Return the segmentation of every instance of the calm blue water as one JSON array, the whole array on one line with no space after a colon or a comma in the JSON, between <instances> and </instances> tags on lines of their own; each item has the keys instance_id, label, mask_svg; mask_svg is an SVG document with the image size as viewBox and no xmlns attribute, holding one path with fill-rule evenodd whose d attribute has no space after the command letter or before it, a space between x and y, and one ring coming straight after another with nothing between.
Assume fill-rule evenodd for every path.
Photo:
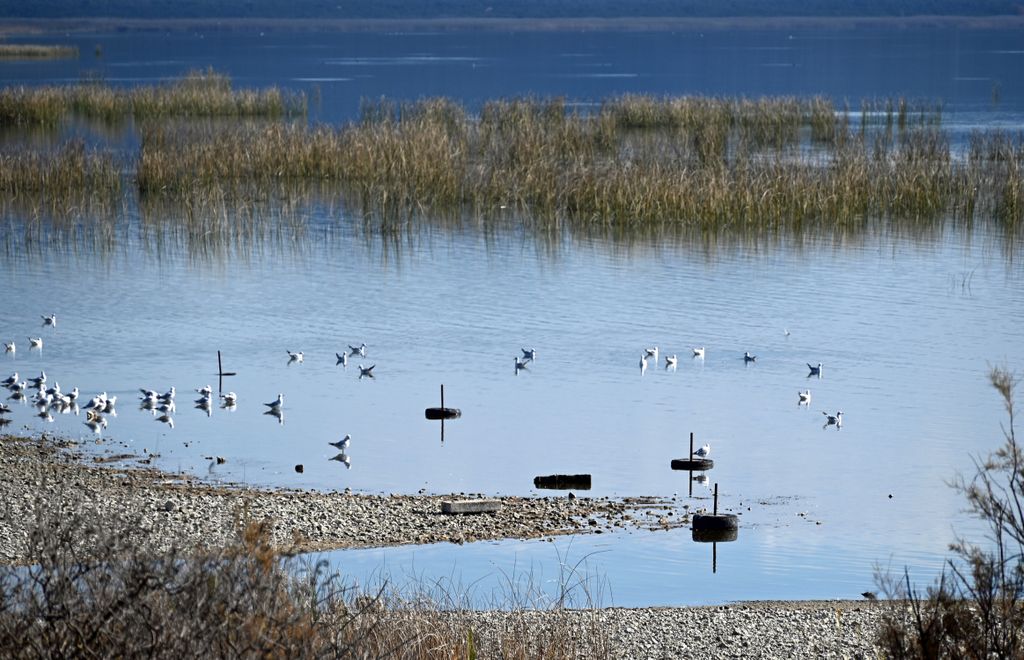
<instances>
[{"instance_id":1,"label":"calm blue water","mask_svg":"<svg viewBox=\"0 0 1024 660\"><path fill-rule=\"evenodd\" d=\"M825 239L701 249L683 244L623 244L578 236L551 245L525 232L424 229L396 243L362 235L353 217L313 210L306 236L257 241L249 252L211 257L182 239L155 246L132 220L120 229L110 252L99 254L54 245L6 252L0 264L0 339L17 341L17 353L0 355L0 368L33 377L42 369L65 388L118 395L118 414L97 437L73 414L45 422L19 406L8 429L58 431L102 451L157 452L160 466L250 484L371 492L533 494L532 477L553 472L592 472L595 496L687 496L687 475L670 471L669 461L684 454L689 432L711 445L723 507L744 513L740 539L718 547L718 573L711 573L711 548L691 541L688 532L622 533L568 539L336 552L337 563L365 583L378 573L452 579L488 593L523 565L543 584L558 584L558 562L586 557L586 569L602 581L603 604L632 605L718 602L737 599L853 597L872 586L874 566L909 567L924 580L934 575L956 530L976 532L947 481L1001 441L1002 405L986 381L990 364L1024 365L1024 274L994 235L947 232L924 238L877 236L854 242ZM907 31L835 34L463 34L71 35L84 54L80 62L0 63L0 81L41 83L75 80L82 69L100 69L108 79L135 85L211 65L246 85L319 86L323 96L314 118L335 122L355 115L359 97L451 95L472 104L494 96L563 94L586 102L614 93L823 94L852 99L893 95L944 99L954 125L1021 125L1024 91L1012 72L1021 65L1023 34ZM216 350L222 350L239 407L207 414L188 405L193 388L216 383ZM179 393L173 429L134 405L140 386L163 391L173 384ZM437 404L439 384L465 416L441 429L423 419L423 408ZM678 369L637 369L643 347L679 355ZM327 460L336 453L326 442L351 433L351 467ZM537 348L538 360L517 375L509 361L523 347ZM334 354L364 341L369 355L337 367ZM283 423L262 412L279 391L286 399ZM843 429L823 428L822 410L845 412ZM694 507L708 504L709 486L694 484ZM358 363L376 364L374 379L358 379ZM824 362L823 378L807 378L807 363ZM41 314L57 313L58 329L41 327ZM305 363L288 365L286 350L305 352ZM43 351L29 351L27 336L43 336ZM797 406L797 391L810 388L811 406ZM704 361L690 358L693 346L708 347ZM90 60L94 43L103 43L103 60ZM744 350L759 355L756 365L743 363ZM1000 82L1000 104L990 103L995 81ZM229 462L209 467L212 454Z\"/></svg>"}]
</instances>

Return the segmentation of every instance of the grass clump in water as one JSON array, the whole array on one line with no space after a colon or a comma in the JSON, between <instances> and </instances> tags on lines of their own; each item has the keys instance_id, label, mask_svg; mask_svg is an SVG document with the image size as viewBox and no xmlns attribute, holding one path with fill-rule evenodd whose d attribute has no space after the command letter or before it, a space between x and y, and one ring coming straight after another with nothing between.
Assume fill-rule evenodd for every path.
<instances>
[{"instance_id":1,"label":"grass clump in water","mask_svg":"<svg viewBox=\"0 0 1024 660\"><path fill-rule=\"evenodd\" d=\"M0 59L74 59L79 57L78 47L57 45L27 44L0 44Z\"/></svg>"}]
</instances>

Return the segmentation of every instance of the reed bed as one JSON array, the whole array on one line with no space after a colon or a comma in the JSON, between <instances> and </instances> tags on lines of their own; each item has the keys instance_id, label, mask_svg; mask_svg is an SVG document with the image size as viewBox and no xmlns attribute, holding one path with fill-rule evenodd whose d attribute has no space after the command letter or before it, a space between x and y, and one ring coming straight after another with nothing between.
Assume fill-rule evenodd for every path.
<instances>
[{"instance_id":1,"label":"reed bed","mask_svg":"<svg viewBox=\"0 0 1024 660\"><path fill-rule=\"evenodd\" d=\"M0 44L0 59L74 59L79 57L79 51L77 47L56 45L26 44Z\"/></svg>"},{"instance_id":2,"label":"reed bed","mask_svg":"<svg viewBox=\"0 0 1024 660\"><path fill-rule=\"evenodd\" d=\"M701 97L667 98L628 96L609 99L593 112L570 111L563 99L506 99L489 102L475 115L449 99L425 99L417 102L363 101L360 119L342 126L309 126L303 121L199 121L187 111L189 95L233 96L228 79L208 71L175 84L179 100L161 102L153 89L137 91L130 98L100 87L77 113L118 116L117 104L134 97L133 112L149 113L141 126L141 146L131 174L143 208L177 207L184 223L202 235L227 231L229 215L266 204L285 203L316 190L344 197L346 206L392 227L426 217L458 218L468 214L493 222L512 214L538 231L587 228L612 234L802 232L810 230L848 234L873 229L920 230L952 220L969 225L978 216L1016 232L1024 213L1024 138L996 132L974 134L961 157L941 127L941 107L898 99L863 103L859 118L823 98L724 99ZM115 188L114 177L97 177L74 185Z\"/></svg>"},{"instance_id":3,"label":"reed bed","mask_svg":"<svg viewBox=\"0 0 1024 660\"><path fill-rule=\"evenodd\" d=\"M24 87L4 88L0 93L0 126L57 125L63 120L73 116L106 121L120 121L131 118L138 121L176 117L277 118L306 115L307 99L303 94L285 91L274 87L263 89L234 89L229 78L212 70L190 72L181 78L159 85L125 89L112 87L99 80L66 86Z\"/></svg>"}]
</instances>

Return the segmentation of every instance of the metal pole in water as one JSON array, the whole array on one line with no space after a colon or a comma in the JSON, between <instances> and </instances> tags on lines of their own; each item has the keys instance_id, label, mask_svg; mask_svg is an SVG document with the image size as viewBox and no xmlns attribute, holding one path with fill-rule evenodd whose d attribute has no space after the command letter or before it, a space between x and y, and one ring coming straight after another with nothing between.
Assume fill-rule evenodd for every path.
<instances>
[{"instance_id":1,"label":"metal pole in water","mask_svg":"<svg viewBox=\"0 0 1024 660\"><path fill-rule=\"evenodd\" d=\"M716 481L714 488L714 500L713 515L718 515L718 484Z\"/></svg>"},{"instance_id":2,"label":"metal pole in water","mask_svg":"<svg viewBox=\"0 0 1024 660\"><path fill-rule=\"evenodd\" d=\"M223 373L221 351L219 350L217 351L218 359L218 375L219 379L218 383L218 392L222 394L223 388Z\"/></svg>"},{"instance_id":3,"label":"metal pole in water","mask_svg":"<svg viewBox=\"0 0 1024 660\"><path fill-rule=\"evenodd\" d=\"M444 407L444 385L442 384L440 385L441 399L441 405L440 403L442 410Z\"/></svg>"},{"instance_id":4,"label":"metal pole in water","mask_svg":"<svg viewBox=\"0 0 1024 660\"><path fill-rule=\"evenodd\" d=\"M693 453L694 437L694 433L690 431L690 436L689 441L690 439L689 460L692 461L693 459Z\"/></svg>"}]
</instances>

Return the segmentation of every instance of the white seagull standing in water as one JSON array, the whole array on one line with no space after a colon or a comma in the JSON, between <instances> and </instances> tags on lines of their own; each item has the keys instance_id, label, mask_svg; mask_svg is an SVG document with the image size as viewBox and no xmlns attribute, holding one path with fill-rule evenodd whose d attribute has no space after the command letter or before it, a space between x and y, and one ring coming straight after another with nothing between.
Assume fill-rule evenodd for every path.
<instances>
[{"instance_id":1,"label":"white seagull standing in water","mask_svg":"<svg viewBox=\"0 0 1024 660\"><path fill-rule=\"evenodd\" d=\"M303 352L299 351L299 352L286 351L289 356L289 364L294 363L302 363L304 359Z\"/></svg>"},{"instance_id":2,"label":"white seagull standing in water","mask_svg":"<svg viewBox=\"0 0 1024 660\"><path fill-rule=\"evenodd\" d=\"M649 357L653 358L654 362L657 363L659 356L659 350L658 346L654 346L653 348L649 348L645 349L645 357Z\"/></svg>"},{"instance_id":3,"label":"white seagull standing in water","mask_svg":"<svg viewBox=\"0 0 1024 660\"><path fill-rule=\"evenodd\" d=\"M351 438L350 434L346 434L341 440L330 442L328 443L332 446L343 452L349 447Z\"/></svg>"},{"instance_id":4,"label":"white seagull standing in water","mask_svg":"<svg viewBox=\"0 0 1024 660\"><path fill-rule=\"evenodd\" d=\"M811 400L811 392L808 388L808 390L797 393L799 398L798 403L801 404L809 404Z\"/></svg>"},{"instance_id":5,"label":"white seagull standing in water","mask_svg":"<svg viewBox=\"0 0 1024 660\"><path fill-rule=\"evenodd\" d=\"M675 367L677 366L677 354L671 355L665 355L666 364L666 368Z\"/></svg>"},{"instance_id":6,"label":"white seagull standing in water","mask_svg":"<svg viewBox=\"0 0 1024 660\"><path fill-rule=\"evenodd\" d=\"M692 348L693 357L698 358L705 358L705 347L696 347Z\"/></svg>"},{"instance_id":7,"label":"white seagull standing in water","mask_svg":"<svg viewBox=\"0 0 1024 660\"><path fill-rule=\"evenodd\" d=\"M749 354L750 353L745 351L744 356L745 363L751 362L755 362L757 360L757 356Z\"/></svg>"},{"instance_id":8,"label":"white seagull standing in water","mask_svg":"<svg viewBox=\"0 0 1024 660\"><path fill-rule=\"evenodd\" d=\"M710 453L711 449L709 444L705 444L698 449L694 451L694 456L700 458L706 458Z\"/></svg>"},{"instance_id":9,"label":"white seagull standing in water","mask_svg":"<svg viewBox=\"0 0 1024 660\"><path fill-rule=\"evenodd\" d=\"M341 353L336 353L336 358L337 360L336 365L341 364L342 366L347 368L348 360L348 353L345 352Z\"/></svg>"},{"instance_id":10,"label":"white seagull standing in water","mask_svg":"<svg viewBox=\"0 0 1024 660\"><path fill-rule=\"evenodd\" d=\"M237 402L237 395L233 391L225 394L221 394L220 397L222 401L222 405L225 407L234 407Z\"/></svg>"},{"instance_id":11,"label":"white seagull standing in water","mask_svg":"<svg viewBox=\"0 0 1024 660\"><path fill-rule=\"evenodd\" d=\"M30 349L42 349L43 345L43 338L39 337L34 338L30 337L28 339L30 343Z\"/></svg>"},{"instance_id":12,"label":"white seagull standing in water","mask_svg":"<svg viewBox=\"0 0 1024 660\"><path fill-rule=\"evenodd\" d=\"M641 359L639 364L641 372L643 376L647 369L647 354L645 353L641 355Z\"/></svg>"},{"instance_id":13,"label":"white seagull standing in water","mask_svg":"<svg viewBox=\"0 0 1024 660\"><path fill-rule=\"evenodd\" d=\"M361 343L360 347L349 345L350 355L355 356L366 357L366 349L367 347L365 343Z\"/></svg>"},{"instance_id":14,"label":"white seagull standing in water","mask_svg":"<svg viewBox=\"0 0 1024 660\"><path fill-rule=\"evenodd\" d=\"M18 372L14 372L14 373L2 382L2 386L10 388L10 387L18 382L19 376Z\"/></svg>"},{"instance_id":15,"label":"white seagull standing in water","mask_svg":"<svg viewBox=\"0 0 1024 660\"><path fill-rule=\"evenodd\" d=\"M55 328L57 325L57 318L55 314L51 314L47 316L42 316L44 326L51 326Z\"/></svg>"},{"instance_id":16,"label":"white seagull standing in water","mask_svg":"<svg viewBox=\"0 0 1024 660\"><path fill-rule=\"evenodd\" d=\"M14 341L4 343L5 353L16 353L16 346Z\"/></svg>"},{"instance_id":17,"label":"white seagull standing in water","mask_svg":"<svg viewBox=\"0 0 1024 660\"><path fill-rule=\"evenodd\" d=\"M275 401L263 404L267 407L272 411L280 411L283 405L283 394L279 393Z\"/></svg>"},{"instance_id":18,"label":"white seagull standing in water","mask_svg":"<svg viewBox=\"0 0 1024 660\"><path fill-rule=\"evenodd\" d=\"M526 369L529 360L522 360L517 356L514 358L515 362L515 372L517 375L520 370Z\"/></svg>"},{"instance_id":19,"label":"white seagull standing in water","mask_svg":"<svg viewBox=\"0 0 1024 660\"><path fill-rule=\"evenodd\" d=\"M526 349L528 348L521 348L524 360L532 361L536 361L536 350L532 348Z\"/></svg>"},{"instance_id":20,"label":"white seagull standing in water","mask_svg":"<svg viewBox=\"0 0 1024 660\"><path fill-rule=\"evenodd\" d=\"M198 388L195 391L204 397L209 398L212 396L212 387L209 385L205 385L204 387Z\"/></svg>"},{"instance_id":21,"label":"white seagull standing in water","mask_svg":"<svg viewBox=\"0 0 1024 660\"><path fill-rule=\"evenodd\" d=\"M821 376L822 365L823 364L819 362L817 366L813 366L809 363L807 363L808 368L809 372L808 376Z\"/></svg>"},{"instance_id":22,"label":"white seagull standing in water","mask_svg":"<svg viewBox=\"0 0 1024 660\"><path fill-rule=\"evenodd\" d=\"M364 377L374 378L372 371L375 367L375 365L370 365L369 367L365 367L361 364L359 364L358 367L360 371L360 379Z\"/></svg>"}]
</instances>

